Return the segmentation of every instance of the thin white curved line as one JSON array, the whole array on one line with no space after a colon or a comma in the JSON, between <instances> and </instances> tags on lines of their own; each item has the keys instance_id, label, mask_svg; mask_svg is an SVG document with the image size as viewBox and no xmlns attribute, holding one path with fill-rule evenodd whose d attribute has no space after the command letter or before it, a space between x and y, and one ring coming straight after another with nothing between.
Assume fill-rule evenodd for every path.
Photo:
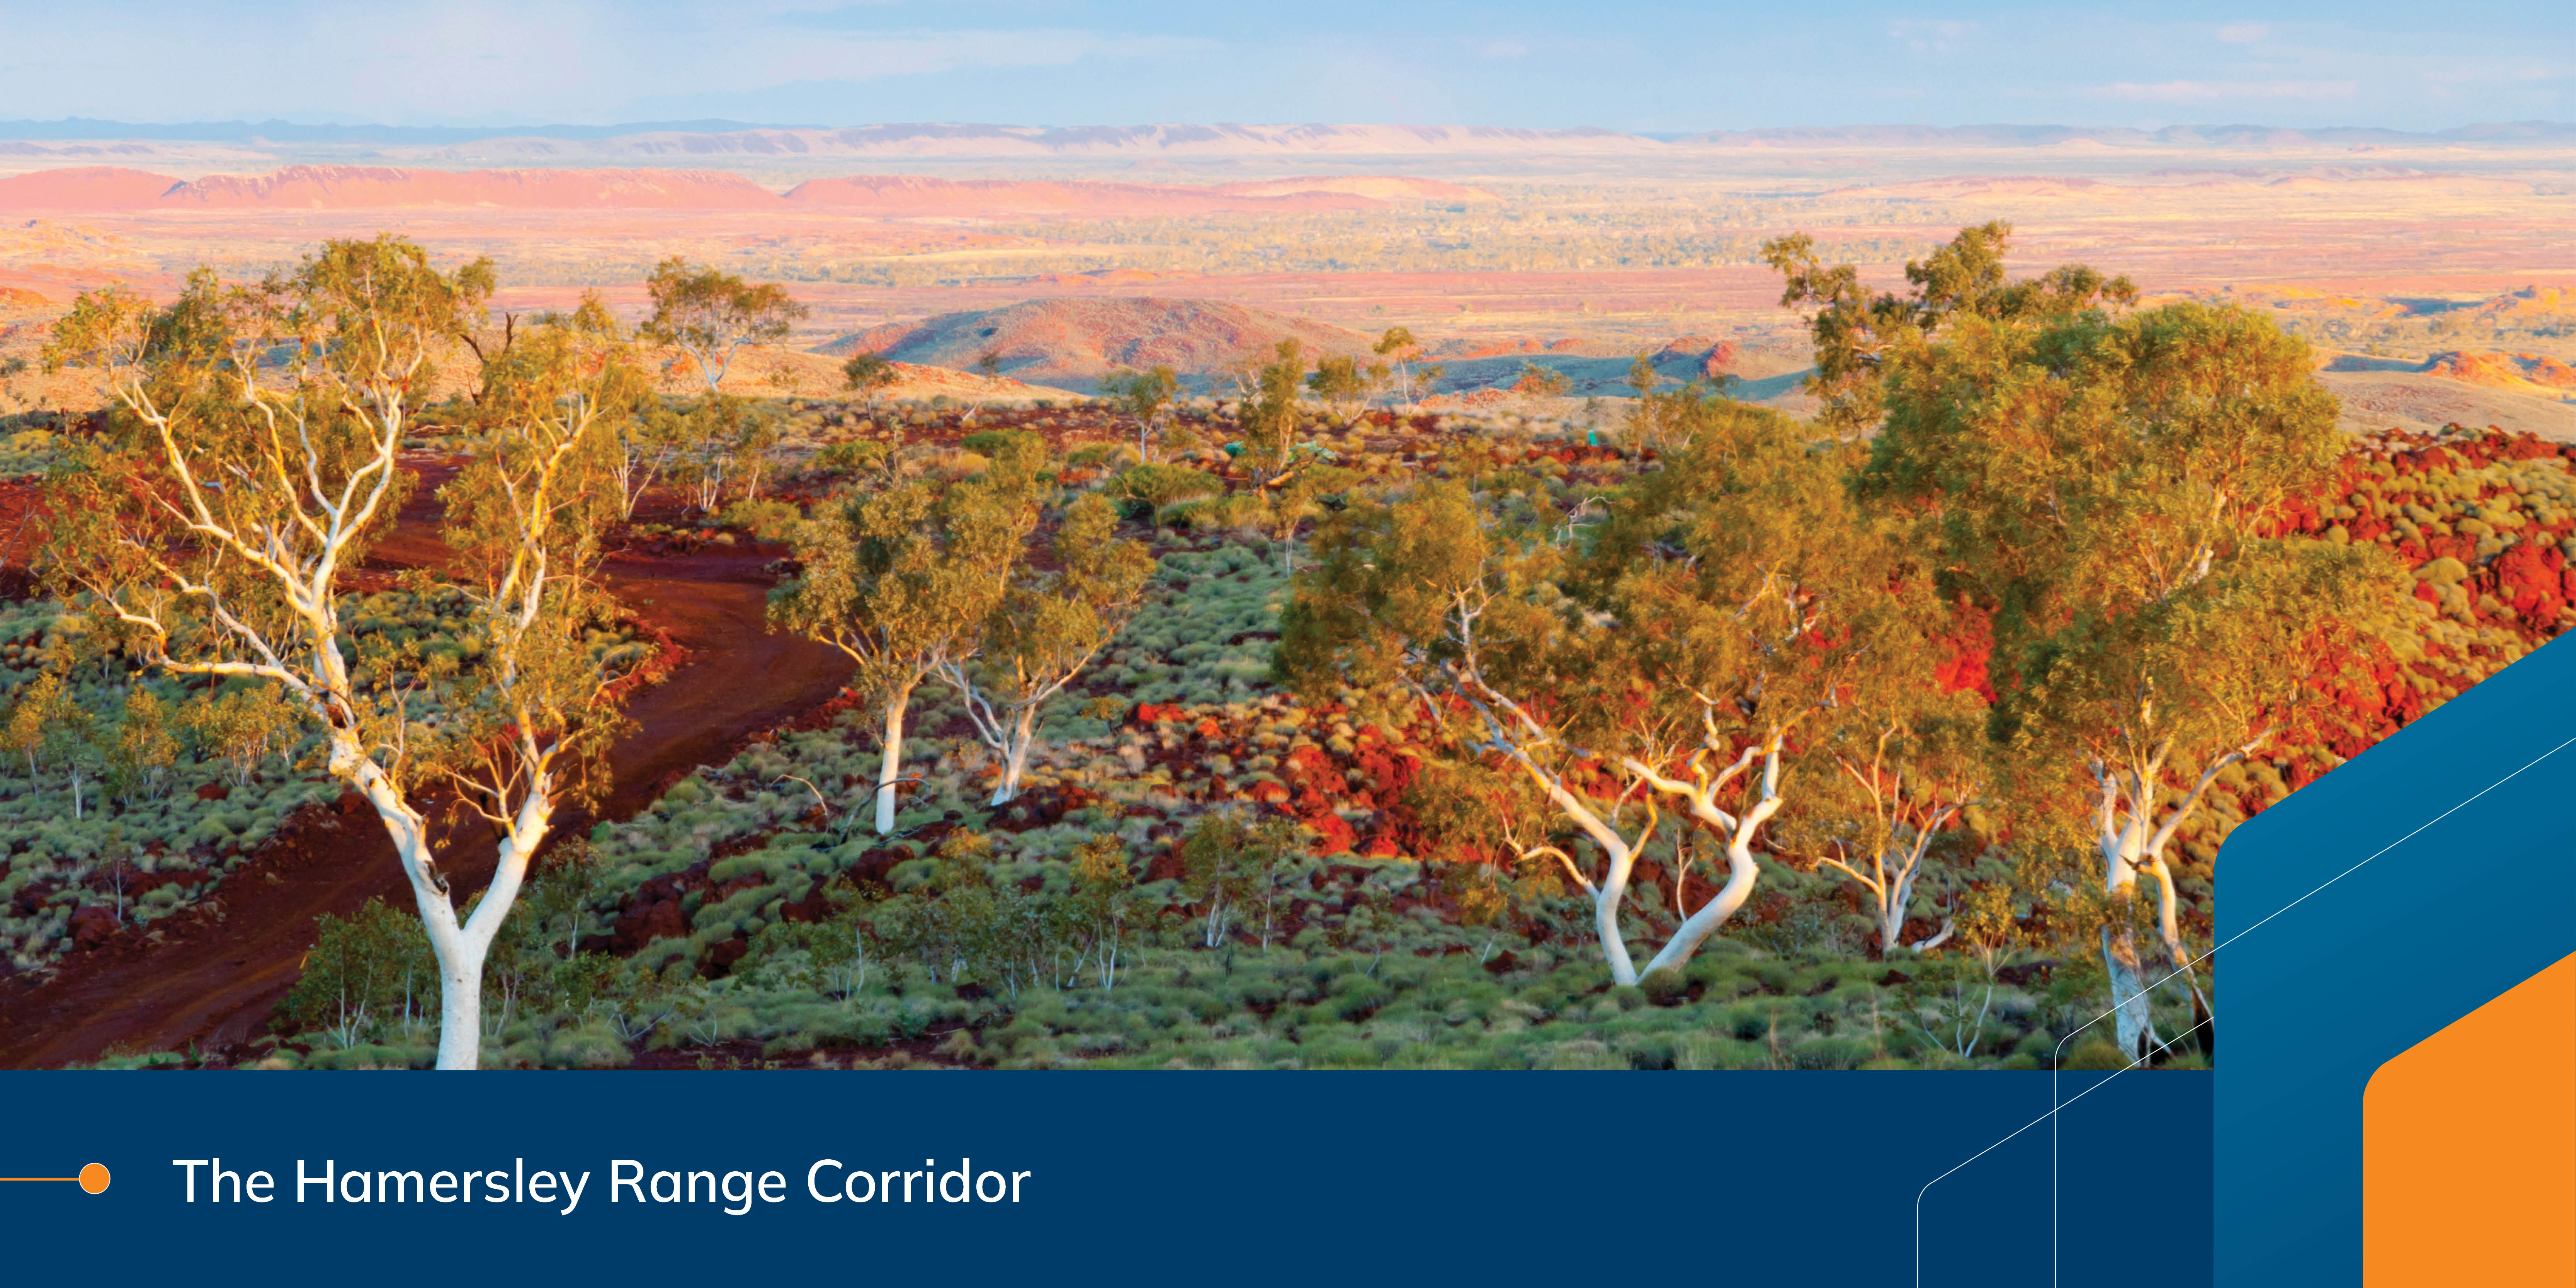
<instances>
[{"instance_id":1,"label":"thin white curved line","mask_svg":"<svg viewBox=\"0 0 2576 1288\"><path fill-rule=\"evenodd\" d=\"M2254 931L2393 849L2561 751L2576 743L2576 737L2570 737L2452 806L2247 927L2140 990L2142 996L2215 955L2221 949ZM2060 1238L2058 1133L2055 1121L2058 1111L2074 1101L2059 1101L2058 1085L2065 1043L2084 1030L2117 1012L2116 1005L2069 1032L2057 1045L2052 1065L2052 1110L1926 1183L1925 1189L2044 1120L2052 1124L2052 1287L2058 1284ZM1919 1288L1921 1272L1919 1192L1917 1202L1916 1281ZM2177 1037L2187 1035L2215 1021L2214 1014Z\"/></svg>"},{"instance_id":2,"label":"thin white curved line","mask_svg":"<svg viewBox=\"0 0 2576 1288\"><path fill-rule=\"evenodd\" d=\"M2113 1073L2074 1098L2054 1106L2051 1111L2035 1119L1928 1182L1919 1190L1915 1206L1915 1220L1916 1288L1920 1288L1922 1264L1921 1251L1921 1202L1932 1186L2043 1121L2054 1122L2063 1108L2099 1090L2120 1076L2140 1066L2133 1064ZM2177 1036L2185 1036L2214 1022L2213 1015Z\"/></svg>"}]
</instances>

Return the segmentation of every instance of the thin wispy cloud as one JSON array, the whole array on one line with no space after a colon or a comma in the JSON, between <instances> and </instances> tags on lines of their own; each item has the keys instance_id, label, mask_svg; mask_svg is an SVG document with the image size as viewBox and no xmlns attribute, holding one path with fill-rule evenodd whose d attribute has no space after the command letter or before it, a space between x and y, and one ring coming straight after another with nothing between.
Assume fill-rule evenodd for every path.
<instances>
[{"instance_id":1,"label":"thin wispy cloud","mask_svg":"<svg viewBox=\"0 0 2576 1288\"><path fill-rule=\"evenodd\" d=\"M2218 29L2218 37L2222 42L2243 44L2261 41L2270 34L2269 26L2260 23L2240 22L2226 25Z\"/></svg>"}]
</instances>

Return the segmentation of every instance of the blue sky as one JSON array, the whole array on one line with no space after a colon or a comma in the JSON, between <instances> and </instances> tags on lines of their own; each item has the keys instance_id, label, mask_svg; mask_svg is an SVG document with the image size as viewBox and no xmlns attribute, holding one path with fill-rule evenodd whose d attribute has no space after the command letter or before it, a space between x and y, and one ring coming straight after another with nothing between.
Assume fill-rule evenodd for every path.
<instances>
[{"instance_id":1,"label":"blue sky","mask_svg":"<svg viewBox=\"0 0 2576 1288\"><path fill-rule=\"evenodd\" d=\"M45 6L14 0L0 11L0 118L488 125L721 118L830 125L929 120L1068 125L1193 121L1386 121L1676 131L1792 125L2030 123L2139 126L2239 122L2433 129L2487 120L2576 119L2576 40L2568 2L2423 4L2203 3L2034 8L1987 5L1376 3L1322 0L1276 5L1028 0L1022 3L602 3L597 0L438 0L241 4L100 0Z\"/></svg>"}]
</instances>

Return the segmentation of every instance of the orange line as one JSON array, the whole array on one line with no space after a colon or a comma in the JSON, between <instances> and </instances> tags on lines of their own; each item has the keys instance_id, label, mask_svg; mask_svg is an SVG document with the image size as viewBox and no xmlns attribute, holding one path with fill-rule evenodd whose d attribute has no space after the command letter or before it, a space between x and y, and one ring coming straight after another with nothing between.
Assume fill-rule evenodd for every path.
<instances>
[{"instance_id":1,"label":"orange line","mask_svg":"<svg viewBox=\"0 0 2576 1288\"><path fill-rule=\"evenodd\" d=\"M33 1182L62 1181L77 1182L79 1178L75 1177L0 1177L0 1182Z\"/></svg>"}]
</instances>

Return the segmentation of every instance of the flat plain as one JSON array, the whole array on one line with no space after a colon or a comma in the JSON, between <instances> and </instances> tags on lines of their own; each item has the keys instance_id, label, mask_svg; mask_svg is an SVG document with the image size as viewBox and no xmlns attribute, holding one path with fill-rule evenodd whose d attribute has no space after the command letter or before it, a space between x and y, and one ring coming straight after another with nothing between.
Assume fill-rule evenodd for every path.
<instances>
[{"instance_id":1,"label":"flat plain","mask_svg":"<svg viewBox=\"0 0 2576 1288\"><path fill-rule=\"evenodd\" d=\"M1764 239L1801 229L1881 285L1957 228L2000 218L2013 224L2016 271L2082 261L2130 275L2153 298L2183 295L2257 302L2319 346L2328 383L2354 405L2355 427L2434 427L2452 420L2576 436L2575 392L2545 364L2576 360L2576 142L2548 130L2469 140L2413 135L2366 143L2282 131L2153 135L1812 131L1663 142L1629 136L1391 139L1354 127L1332 137L1151 135L1040 142L1032 132L806 137L780 132L366 150L192 145L14 145L20 174L0 180L0 284L17 322L51 313L78 290L118 279L164 294L201 263L241 276L279 265L319 239L396 228L444 256L490 255L508 287L495 303L520 312L568 305L587 289L638 315L650 266L674 254L788 285L813 311L790 347L815 348L885 324L1040 300L1144 298L1224 301L1371 334L1400 323L1455 357L1519 353L1616 358L1688 338L1733 345L1729 369L1792 408L1805 338L1758 253ZM2452 361L2462 351L2521 365ZM1518 370L1463 371L1469 382Z\"/></svg>"}]
</instances>

